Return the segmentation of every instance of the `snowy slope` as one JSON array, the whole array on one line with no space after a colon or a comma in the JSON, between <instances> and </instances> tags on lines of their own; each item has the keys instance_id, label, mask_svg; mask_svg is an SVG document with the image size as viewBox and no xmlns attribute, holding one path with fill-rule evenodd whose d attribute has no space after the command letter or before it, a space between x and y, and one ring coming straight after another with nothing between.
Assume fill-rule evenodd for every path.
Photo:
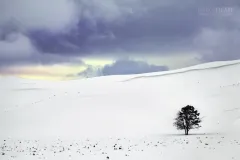
<instances>
[{"instance_id":1,"label":"snowy slope","mask_svg":"<svg viewBox=\"0 0 240 160\"><path fill-rule=\"evenodd\" d=\"M153 138L152 143L157 143L157 139L162 136L161 141L173 144L163 153L166 154L179 144L184 143L186 139L176 136L176 134L182 134L172 126L173 120L178 110L182 107L189 104L195 106L200 112L203 119L202 128L190 133L213 135L212 138L217 137L213 143L217 145L222 136L217 136L221 134L235 136L239 141L240 125L240 102L239 98L240 92L240 61L233 61L229 62L215 62L173 71L137 75L119 76L99 77L90 79L54 82L31 80L26 80L17 78L5 77L0 78L0 137L5 138L21 139L60 138L80 139L86 137L95 138L99 137L140 137L149 136ZM194 151L198 156L207 152L195 150L200 144L198 137L189 137L188 142L195 141L194 145L185 147L195 147ZM159 158L155 149L145 153L149 156L155 155L149 159ZM225 147L229 147L235 139L223 142ZM185 156L185 152L178 152L182 157L192 159L192 155ZM229 154L239 149L239 145L234 143L233 149ZM145 146L140 138L136 144ZM225 159L223 155L219 157L213 154L213 159L221 157ZM166 135L171 137L168 142L164 137ZM147 158L142 156L136 152L136 156ZM166 155L165 159L170 159L174 156L167 157ZM206 141L203 143L211 143L211 141ZM219 147L219 152L224 149ZM226 154L227 158L233 158ZM123 143L130 146L130 143ZM110 140L105 143L110 144ZM35 146L39 142L34 142ZM117 156L114 152L112 156ZM138 158L133 156L133 160ZM103 158L107 158L104 154Z\"/></svg>"}]
</instances>

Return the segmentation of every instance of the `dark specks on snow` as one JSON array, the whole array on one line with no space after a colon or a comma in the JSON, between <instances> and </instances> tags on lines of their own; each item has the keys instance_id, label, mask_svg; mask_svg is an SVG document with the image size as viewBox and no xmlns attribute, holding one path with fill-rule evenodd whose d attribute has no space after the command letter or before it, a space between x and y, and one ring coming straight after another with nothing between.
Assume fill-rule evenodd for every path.
<instances>
[{"instance_id":1,"label":"dark specks on snow","mask_svg":"<svg viewBox=\"0 0 240 160\"><path fill-rule=\"evenodd\" d=\"M222 136L205 136L191 136L191 138L187 137L176 137L157 139L158 140L151 139L147 139L143 138L136 141L125 139L110 139L102 140L97 142L92 140L86 140L69 142L57 140L58 141L49 142L49 144L41 144L41 141L20 141L6 140L0 144L0 159L5 155L7 158L12 156L13 158L16 154L23 156L33 156L38 159L50 159L45 155L51 156L60 157L64 155L72 159L77 159L75 156L81 156L77 158L79 159L83 159L87 156L102 156L106 159L110 159L111 155L117 154L118 156L122 156L126 158L130 158L136 154L144 154L151 150L159 152L162 148L161 155L167 148L167 150L172 147L178 147L182 152L186 152L188 150L189 146L196 149L198 151L211 150L216 152L222 148L228 138L222 139ZM239 147L239 141L236 139L231 139L228 144ZM14 158L18 160L18 156ZM232 155L228 157L231 159ZM234 158L237 159L237 157Z\"/></svg>"}]
</instances>

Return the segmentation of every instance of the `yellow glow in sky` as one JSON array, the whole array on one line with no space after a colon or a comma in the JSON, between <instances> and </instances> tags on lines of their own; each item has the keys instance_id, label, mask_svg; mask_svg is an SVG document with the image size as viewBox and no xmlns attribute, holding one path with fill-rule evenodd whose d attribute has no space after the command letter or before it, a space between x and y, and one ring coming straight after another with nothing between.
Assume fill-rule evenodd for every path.
<instances>
[{"instance_id":1,"label":"yellow glow in sky","mask_svg":"<svg viewBox=\"0 0 240 160\"><path fill-rule=\"evenodd\" d=\"M82 59L83 63L78 65L74 64L73 65L69 64L54 65L48 66L33 66L17 67L13 67L9 68L3 73L0 74L5 75L12 75L19 76L25 78L35 79L50 80L63 80L81 78L81 77L76 76L80 73L84 71L88 68L88 66L98 67L100 68L105 66L106 65L113 64L115 60L111 59L105 59L90 58L86 59ZM170 70L174 69L189 66L194 65L199 63L197 57L198 54L190 53L180 53L182 54L178 54L169 56L168 55L159 57L160 56L154 55L150 56L146 55L132 59L132 60L141 61L148 62L146 63L162 66L168 66Z\"/></svg>"},{"instance_id":2,"label":"yellow glow in sky","mask_svg":"<svg viewBox=\"0 0 240 160\"><path fill-rule=\"evenodd\" d=\"M10 68L6 71L5 75L14 75L19 76L23 78L33 79L48 80L63 80L76 78L78 78L74 76L82 72L87 69L88 66L95 66L102 67L108 64L112 64L114 62L113 60L95 59L83 59L84 64L76 65L61 65L41 66L32 66L18 67L14 67Z\"/></svg>"},{"instance_id":3,"label":"yellow glow in sky","mask_svg":"<svg viewBox=\"0 0 240 160\"><path fill-rule=\"evenodd\" d=\"M83 59L83 62L88 65L97 66L101 66L102 67L106 65L112 64L114 61L110 59Z\"/></svg>"}]
</instances>

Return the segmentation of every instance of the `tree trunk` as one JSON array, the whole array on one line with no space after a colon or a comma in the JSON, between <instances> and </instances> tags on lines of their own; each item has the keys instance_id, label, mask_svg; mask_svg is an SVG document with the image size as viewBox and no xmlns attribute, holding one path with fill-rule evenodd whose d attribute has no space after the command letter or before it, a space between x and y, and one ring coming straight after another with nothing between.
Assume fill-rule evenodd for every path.
<instances>
[{"instance_id":1,"label":"tree trunk","mask_svg":"<svg viewBox=\"0 0 240 160\"><path fill-rule=\"evenodd\" d=\"M187 130L187 125L185 117L183 120L184 125L185 135L189 134L187 133L188 131Z\"/></svg>"}]
</instances>

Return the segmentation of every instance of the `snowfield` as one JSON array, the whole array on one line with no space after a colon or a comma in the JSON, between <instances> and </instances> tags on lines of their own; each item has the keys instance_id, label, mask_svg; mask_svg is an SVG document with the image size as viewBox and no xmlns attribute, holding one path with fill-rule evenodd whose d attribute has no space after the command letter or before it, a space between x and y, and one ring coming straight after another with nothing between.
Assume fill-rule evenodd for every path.
<instances>
[{"instance_id":1,"label":"snowfield","mask_svg":"<svg viewBox=\"0 0 240 160\"><path fill-rule=\"evenodd\" d=\"M98 77L90 79L63 81L49 81L24 79L13 77L0 77L0 160L6 160L12 159L21 160L47 159L52 160L80 159L89 160L113 159L120 160L126 159L131 160L161 159L166 160L209 160L215 159L220 160L240 159L240 61L230 61L228 62L215 62L172 71L152 73L137 75ZM202 128L190 131L191 136L183 136L184 131L178 131L174 128L173 124L177 111L187 105L192 105L199 110L202 121Z\"/></svg>"}]
</instances>

